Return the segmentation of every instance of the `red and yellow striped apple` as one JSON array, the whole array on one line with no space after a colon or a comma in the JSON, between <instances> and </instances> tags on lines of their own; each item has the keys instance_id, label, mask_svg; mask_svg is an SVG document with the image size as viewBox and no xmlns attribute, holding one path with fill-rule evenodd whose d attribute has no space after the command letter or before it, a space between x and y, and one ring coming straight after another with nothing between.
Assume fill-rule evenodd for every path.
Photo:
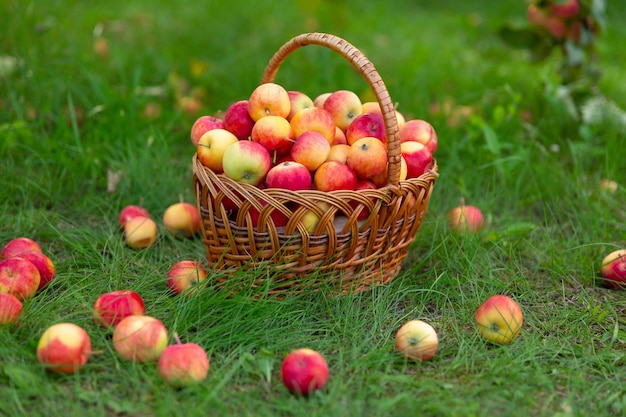
<instances>
[{"instance_id":1,"label":"red and yellow striped apple","mask_svg":"<svg viewBox=\"0 0 626 417\"><path fill-rule=\"evenodd\" d=\"M90 337L82 327L72 323L58 323L47 328L42 335L37 346L37 358L49 371L67 374L71 374L81 369L89 359L92 349Z\"/></svg>"},{"instance_id":2,"label":"red and yellow striped apple","mask_svg":"<svg viewBox=\"0 0 626 417\"><path fill-rule=\"evenodd\" d=\"M197 144L197 156L200 163L218 174L223 172L223 156L226 149L232 144L239 140L236 135L225 129L213 129L202 135Z\"/></svg>"},{"instance_id":3,"label":"red and yellow striped apple","mask_svg":"<svg viewBox=\"0 0 626 417\"><path fill-rule=\"evenodd\" d=\"M318 190L327 192L337 190L354 190L357 182L357 176L353 169L346 164L336 161L326 161L318 167L314 174L314 187Z\"/></svg>"},{"instance_id":4,"label":"red and yellow striped apple","mask_svg":"<svg viewBox=\"0 0 626 417\"><path fill-rule=\"evenodd\" d=\"M626 289L626 249L619 249L610 253L604 257L601 263L601 274L604 279L604 282L609 286L615 289Z\"/></svg>"},{"instance_id":5,"label":"red and yellow striped apple","mask_svg":"<svg viewBox=\"0 0 626 417\"><path fill-rule=\"evenodd\" d=\"M240 100L233 103L229 106L224 114L224 128L232 133L240 140L245 140L249 138L255 122L249 114L248 105L248 100Z\"/></svg>"},{"instance_id":6,"label":"red and yellow striped apple","mask_svg":"<svg viewBox=\"0 0 626 417\"><path fill-rule=\"evenodd\" d=\"M311 131L321 133L330 145L334 142L336 134L336 126L332 116L329 112L322 108L316 107L311 108L306 108L299 111L291 118L290 123L294 132L294 135L297 140L304 132Z\"/></svg>"},{"instance_id":7,"label":"red and yellow striped apple","mask_svg":"<svg viewBox=\"0 0 626 417\"><path fill-rule=\"evenodd\" d=\"M104 327L114 327L123 319L131 315L143 315L145 312L145 305L141 296L136 292L132 290L116 290L99 295L95 303L93 310L93 318L94 322Z\"/></svg>"},{"instance_id":8,"label":"red and yellow striped apple","mask_svg":"<svg viewBox=\"0 0 626 417\"><path fill-rule=\"evenodd\" d=\"M4 292L12 294L21 301L28 299L34 296L39 287L40 281L40 274L36 266L26 259L18 257L13 257L0 261L0 292Z\"/></svg>"},{"instance_id":9,"label":"red and yellow striped apple","mask_svg":"<svg viewBox=\"0 0 626 417\"><path fill-rule=\"evenodd\" d=\"M169 205L163 215L162 221L165 228L171 233L176 236L181 236L191 238L199 232L201 227L201 218L198 208L192 204L184 202L180 202Z\"/></svg>"},{"instance_id":10,"label":"red and yellow striped apple","mask_svg":"<svg viewBox=\"0 0 626 417\"><path fill-rule=\"evenodd\" d=\"M145 362L156 361L166 347L168 342L168 331L164 324L159 320L153 317L145 315L130 315L123 319L115 326L112 341L115 349L120 356L125 359L138 362Z\"/></svg>"},{"instance_id":11,"label":"red and yellow striped apple","mask_svg":"<svg viewBox=\"0 0 626 417\"><path fill-rule=\"evenodd\" d=\"M223 162L224 174L230 178L242 182L257 186L263 182L267 173L272 165L271 157L268 150L259 143L249 140L241 140L227 147L223 157Z\"/></svg>"},{"instance_id":12,"label":"red and yellow striped apple","mask_svg":"<svg viewBox=\"0 0 626 417\"><path fill-rule=\"evenodd\" d=\"M395 338L395 348L407 359L424 361L429 360L435 355L438 347L438 336L435 330L430 324L420 320L412 320L405 323L397 332Z\"/></svg>"},{"instance_id":13,"label":"red and yellow striped apple","mask_svg":"<svg viewBox=\"0 0 626 417\"><path fill-rule=\"evenodd\" d=\"M341 129L346 131L355 118L362 113L362 103L358 95L352 91L348 90L338 90L333 92L325 99L323 108L330 113L333 118L335 125Z\"/></svg>"},{"instance_id":14,"label":"red and yellow striped apple","mask_svg":"<svg viewBox=\"0 0 626 417\"><path fill-rule=\"evenodd\" d=\"M126 244L133 249L144 249L149 247L156 242L158 235L158 229L156 223L150 218L138 216L127 221L124 227L124 235Z\"/></svg>"},{"instance_id":15,"label":"red and yellow striped apple","mask_svg":"<svg viewBox=\"0 0 626 417\"><path fill-rule=\"evenodd\" d=\"M346 163L356 174L360 179L369 179L374 177L385 171L388 161L386 145L377 138L373 137L363 137L351 144Z\"/></svg>"},{"instance_id":16,"label":"red and yellow striped apple","mask_svg":"<svg viewBox=\"0 0 626 417\"><path fill-rule=\"evenodd\" d=\"M248 111L250 116L255 122L263 117L271 115L279 116L285 118L289 116L291 108L291 103L288 92L280 85L272 82L262 84L256 87L248 98Z\"/></svg>"},{"instance_id":17,"label":"red and yellow striped apple","mask_svg":"<svg viewBox=\"0 0 626 417\"><path fill-rule=\"evenodd\" d=\"M168 279L167 284L171 291L176 294L186 293L187 295L191 294L190 289L200 282L205 280L207 277L207 273L202 264L197 261L191 260L184 260L173 263L168 272Z\"/></svg>"},{"instance_id":18,"label":"red and yellow striped apple","mask_svg":"<svg viewBox=\"0 0 626 417\"><path fill-rule=\"evenodd\" d=\"M286 161L272 167L268 172L265 181L267 188L280 188L294 191L311 189L312 183L312 178L311 173L305 165L295 161Z\"/></svg>"},{"instance_id":19,"label":"red and yellow striped apple","mask_svg":"<svg viewBox=\"0 0 626 417\"><path fill-rule=\"evenodd\" d=\"M15 324L21 315L23 310L23 306L20 300L12 294L4 292L0 292L0 326Z\"/></svg>"},{"instance_id":20,"label":"red and yellow striped apple","mask_svg":"<svg viewBox=\"0 0 626 417\"><path fill-rule=\"evenodd\" d=\"M42 252L40 245L35 241L29 238L25 237L19 237L11 240L5 245L0 253L0 260L14 257L19 255L20 253L33 251Z\"/></svg>"},{"instance_id":21,"label":"red and yellow striped apple","mask_svg":"<svg viewBox=\"0 0 626 417\"><path fill-rule=\"evenodd\" d=\"M518 337L523 321L523 313L518 303L508 296L502 295L495 295L490 297L479 306L475 313L475 322L482 337L489 342L502 345L511 343Z\"/></svg>"},{"instance_id":22,"label":"red and yellow striped apple","mask_svg":"<svg viewBox=\"0 0 626 417\"><path fill-rule=\"evenodd\" d=\"M316 131L306 131L298 136L296 140L293 144L290 151L290 155L293 161L300 163L306 167L311 172L315 171L322 163L326 161L327 157L330 152L331 146L325 137L320 133Z\"/></svg>"},{"instance_id":23,"label":"red and yellow striped apple","mask_svg":"<svg viewBox=\"0 0 626 417\"><path fill-rule=\"evenodd\" d=\"M166 347L161 354L158 360L157 366L159 374L167 381L172 384L178 386L187 386L195 384L205 380L208 374L210 366L210 362L206 351L199 345L195 343L181 343L180 339L175 334L176 343Z\"/></svg>"}]
</instances>

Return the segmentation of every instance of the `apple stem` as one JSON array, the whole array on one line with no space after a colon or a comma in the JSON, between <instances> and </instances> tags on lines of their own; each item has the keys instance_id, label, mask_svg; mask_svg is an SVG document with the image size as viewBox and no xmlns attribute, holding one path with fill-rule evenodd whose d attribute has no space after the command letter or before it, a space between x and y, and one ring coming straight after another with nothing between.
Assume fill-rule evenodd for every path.
<instances>
[{"instance_id":1,"label":"apple stem","mask_svg":"<svg viewBox=\"0 0 626 417\"><path fill-rule=\"evenodd\" d=\"M177 332L174 332L174 335L173 335L176 342L176 344L182 344L181 340Z\"/></svg>"}]
</instances>

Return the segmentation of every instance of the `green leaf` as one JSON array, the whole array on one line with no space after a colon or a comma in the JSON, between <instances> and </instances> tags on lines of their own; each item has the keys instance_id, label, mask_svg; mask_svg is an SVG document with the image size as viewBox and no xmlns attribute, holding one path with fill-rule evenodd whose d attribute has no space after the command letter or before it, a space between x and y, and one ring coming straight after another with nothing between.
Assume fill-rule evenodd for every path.
<instances>
[{"instance_id":1,"label":"green leaf","mask_svg":"<svg viewBox=\"0 0 626 417\"><path fill-rule=\"evenodd\" d=\"M541 36L535 31L527 27L516 27L509 23L503 26L498 30L498 34L505 43L511 47L519 49L533 49L537 44L542 42Z\"/></svg>"}]
</instances>

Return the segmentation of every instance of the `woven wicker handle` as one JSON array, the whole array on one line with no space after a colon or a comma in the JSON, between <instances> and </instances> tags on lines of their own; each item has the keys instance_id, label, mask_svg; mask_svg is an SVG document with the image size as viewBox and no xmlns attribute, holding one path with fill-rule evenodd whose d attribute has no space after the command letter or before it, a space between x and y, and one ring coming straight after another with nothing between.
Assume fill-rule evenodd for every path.
<instances>
[{"instance_id":1,"label":"woven wicker handle","mask_svg":"<svg viewBox=\"0 0 626 417\"><path fill-rule=\"evenodd\" d=\"M266 67L262 79L262 83L273 82L279 67L287 56L300 47L310 45L318 45L326 47L338 53L350 62L368 82L382 110L387 137L388 157L388 164L387 185L398 186L400 173L401 155L397 121L393 104L383 81L374 66L362 52L345 40L336 36L324 33L304 33L293 38L282 46L273 56Z\"/></svg>"}]
</instances>

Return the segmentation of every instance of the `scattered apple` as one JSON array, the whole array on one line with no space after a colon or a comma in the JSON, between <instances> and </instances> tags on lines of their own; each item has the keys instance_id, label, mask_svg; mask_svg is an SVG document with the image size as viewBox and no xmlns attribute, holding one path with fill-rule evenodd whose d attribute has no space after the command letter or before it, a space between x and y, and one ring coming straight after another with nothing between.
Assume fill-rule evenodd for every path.
<instances>
[{"instance_id":1,"label":"scattered apple","mask_svg":"<svg viewBox=\"0 0 626 417\"><path fill-rule=\"evenodd\" d=\"M612 252L605 256L601 264L601 274L606 284L615 289L626 289L626 249L620 249Z\"/></svg>"},{"instance_id":2,"label":"scattered apple","mask_svg":"<svg viewBox=\"0 0 626 417\"><path fill-rule=\"evenodd\" d=\"M248 100L240 100L233 103L229 106L224 114L224 128L232 133L240 140L246 140L251 136L251 132L255 122L249 114L248 105Z\"/></svg>"},{"instance_id":3,"label":"scattered apple","mask_svg":"<svg viewBox=\"0 0 626 417\"><path fill-rule=\"evenodd\" d=\"M358 178L365 179L372 178L386 170L388 159L386 145L378 139L374 137L363 137L351 144L346 163L356 174Z\"/></svg>"},{"instance_id":4,"label":"scattered apple","mask_svg":"<svg viewBox=\"0 0 626 417\"><path fill-rule=\"evenodd\" d=\"M25 237L19 237L9 241L3 248L0 254L0 259L6 259L14 257L19 255L20 253L33 251L42 252L40 245L32 239Z\"/></svg>"},{"instance_id":5,"label":"scattered apple","mask_svg":"<svg viewBox=\"0 0 626 417\"><path fill-rule=\"evenodd\" d=\"M362 103L358 95L349 90L338 90L331 93L325 100L323 108L330 113L336 126L345 131L356 117L360 115L362 111Z\"/></svg>"},{"instance_id":6,"label":"scattered apple","mask_svg":"<svg viewBox=\"0 0 626 417\"><path fill-rule=\"evenodd\" d=\"M341 163L337 161L327 161L322 163L315 172L313 181L316 189L318 190L327 192L337 190L354 190L357 182L357 176L353 169L346 164Z\"/></svg>"},{"instance_id":7,"label":"scattered apple","mask_svg":"<svg viewBox=\"0 0 626 417\"><path fill-rule=\"evenodd\" d=\"M279 188L291 190L293 191L311 189L312 183L312 177L308 168L304 165L295 161L286 161L274 166L269 170L265 180L265 183L268 188Z\"/></svg>"},{"instance_id":8,"label":"scattered apple","mask_svg":"<svg viewBox=\"0 0 626 417\"><path fill-rule=\"evenodd\" d=\"M217 128L209 131L202 135L197 144L197 156L200 163L218 174L223 172L223 166L222 162L225 151L229 146L239 140L236 135L225 129L221 129Z\"/></svg>"},{"instance_id":9,"label":"scattered apple","mask_svg":"<svg viewBox=\"0 0 626 417\"><path fill-rule=\"evenodd\" d=\"M156 242L158 233L157 224L150 218L140 216L139 217L135 217L127 221L124 227L124 235L126 244L133 249L144 249L149 247Z\"/></svg>"},{"instance_id":10,"label":"scattered apple","mask_svg":"<svg viewBox=\"0 0 626 417\"><path fill-rule=\"evenodd\" d=\"M206 269L199 262L192 260L184 260L173 263L168 272L168 279L167 284L171 291L176 294L180 294L184 292L191 295L190 289L200 282L205 280L207 277Z\"/></svg>"},{"instance_id":11,"label":"scattered apple","mask_svg":"<svg viewBox=\"0 0 626 417\"><path fill-rule=\"evenodd\" d=\"M459 233L476 233L481 231L484 227L485 222L481 210L474 206L468 205L463 204L449 211L447 216L448 224L452 231Z\"/></svg>"},{"instance_id":12,"label":"scattered apple","mask_svg":"<svg viewBox=\"0 0 626 417\"><path fill-rule=\"evenodd\" d=\"M52 260L46 255L41 252L35 251L21 253L18 257L29 261L36 267L39 272L40 276L40 281L38 286L38 290L45 288L57 275L56 268Z\"/></svg>"},{"instance_id":13,"label":"scattered apple","mask_svg":"<svg viewBox=\"0 0 626 417\"><path fill-rule=\"evenodd\" d=\"M103 327L114 327L123 319L131 315L143 315L145 312L145 305L143 300L137 292L130 290L117 290L105 293L99 296L94 305L93 312L93 319L96 324L100 324Z\"/></svg>"},{"instance_id":14,"label":"scattered apple","mask_svg":"<svg viewBox=\"0 0 626 417\"><path fill-rule=\"evenodd\" d=\"M58 323L47 328L42 335L37 346L36 354L38 359L49 371L67 374L71 374L81 369L88 360L91 354L91 343L88 333L81 327L72 323Z\"/></svg>"},{"instance_id":15,"label":"scattered apple","mask_svg":"<svg viewBox=\"0 0 626 417\"><path fill-rule=\"evenodd\" d=\"M404 357L408 359L425 361L431 359L435 354L438 347L438 336L434 328L429 324L421 320L411 320L404 324L397 332L395 338L395 347Z\"/></svg>"},{"instance_id":16,"label":"scattered apple","mask_svg":"<svg viewBox=\"0 0 626 417\"><path fill-rule=\"evenodd\" d=\"M325 137L329 144L333 144L336 133L336 126L332 116L329 112L322 108L316 107L311 108L306 108L299 111L291 118L290 123L294 132L295 139L298 139L304 132L313 131L320 133Z\"/></svg>"},{"instance_id":17,"label":"scattered apple","mask_svg":"<svg viewBox=\"0 0 626 417\"><path fill-rule=\"evenodd\" d=\"M153 317L145 315L130 315L123 319L115 326L112 341L115 349L122 358L133 361L142 362L156 361L166 347L168 342L168 333L166 328L161 321Z\"/></svg>"},{"instance_id":18,"label":"scattered apple","mask_svg":"<svg viewBox=\"0 0 626 417\"><path fill-rule=\"evenodd\" d=\"M126 205L120 212L118 221L121 228L124 228L125 224L131 219L135 217L140 217L151 218L151 216L147 209L139 205Z\"/></svg>"},{"instance_id":19,"label":"scattered apple","mask_svg":"<svg viewBox=\"0 0 626 417\"><path fill-rule=\"evenodd\" d=\"M523 313L518 303L508 296L502 295L495 295L488 298L484 303L480 305L475 314L475 322L482 337L489 342L502 345L512 343L519 335L523 320Z\"/></svg>"},{"instance_id":20,"label":"scattered apple","mask_svg":"<svg viewBox=\"0 0 626 417\"><path fill-rule=\"evenodd\" d=\"M289 95L285 88L275 83L265 83L256 87L251 94L248 100L248 111L250 116L255 122L263 117L271 115L279 116L285 118L289 116L291 109L291 103Z\"/></svg>"},{"instance_id":21,"label":"scattered apple","mask_svg":"<svg viewBox=\"0 0 626 417\"><path fill-rule=\"evenodd\" d=\"M160 375L167 381L178 386L186 386L195 384L205 380L208 374L210 365L208 356L203 348L199 345L195 343L182 343L175 333L176 344L168 345L159 356L157 367Z\"/></svg>"},{"instance_id":22,"label":"scattered apple","mask_svg":"<svg viewBox=\"0 0 626 417\"><path fill-rule=\"evenodd\" d=\"M290 151L290 155L293 160L303 165L312 172L318 169L319 166L326 161L331 148L330 144L322 134L316 131L306 131L298 136Z\"/></svg>"},{"instance_id":23,"label":"scattered apple","mask_svg":"<svg viewBox=\"0 0 626 417\"><path fill-rule=\"evenodd\" d=\"M224 127L224 120L211 116L206 115L200 117L196 120L192 126L190 135L193 145L196 147L200 139L206 132L211 130Z\"/></svg>"},{"instance_id":24,"label":"scattered apple","mask_svg":"<svg viewBox=\"0 0 626 417\"><path fill-rule=\"evenodd\" d=\"M230 178L242 182L257 186L262 183L272 165L271 157L268 150L260 144L256 142L248 140L241 140L227 147L223 157L223 162L224 174Z\"/></svg>"},{"instance_id":25,"label":"scattered apple","mask_svg":"<svg viewBox=\"0 0 626 417\"><path fill-rule=\"evenodd\" d=\"M164 212L162 221L164 226L169 232L177 236L182 236L190 238L197 234L200 230L201 226L201 218L198 208L194 205L184 202L171 204Z\"/></svg>"},{"instance_id":26,"label":"scattered apple","mask_svg":"<svg viewBox=\"0 0 626 417\"><path fill-rule=\"evenodd\" d=\"M40 274L36 266L26 259L18 257L13 257L0 261L0 292L10 293L21 301L28 299L34 296L39 287L40 281Z\"/></svg>"},{"instance_id":27,"label":"scattered apple","mask_svg":"<svg viewBox=\"0 0 626 417\"><path fill-rule=\"evenodd\" d=\"M16 297L9 293L4 292L0 292L0 326L15 324L21 315L23 308L21 301Z\"/></svg>"},{"instance_id":28,"label":"scattered apple","mask_svg":"<svg viewBox=\"0 0 626 417\"><path fill-rule=\"evenodd\" d=\"M301 348L293 351L288 354L283 361L281 367L281 377L284 384L288 390L294 394L307 396L316 391L324 387L328 379L329 373L328 366L323 356L319 353L311 349L305 348Z\"/></svg>"}]
</instances>

